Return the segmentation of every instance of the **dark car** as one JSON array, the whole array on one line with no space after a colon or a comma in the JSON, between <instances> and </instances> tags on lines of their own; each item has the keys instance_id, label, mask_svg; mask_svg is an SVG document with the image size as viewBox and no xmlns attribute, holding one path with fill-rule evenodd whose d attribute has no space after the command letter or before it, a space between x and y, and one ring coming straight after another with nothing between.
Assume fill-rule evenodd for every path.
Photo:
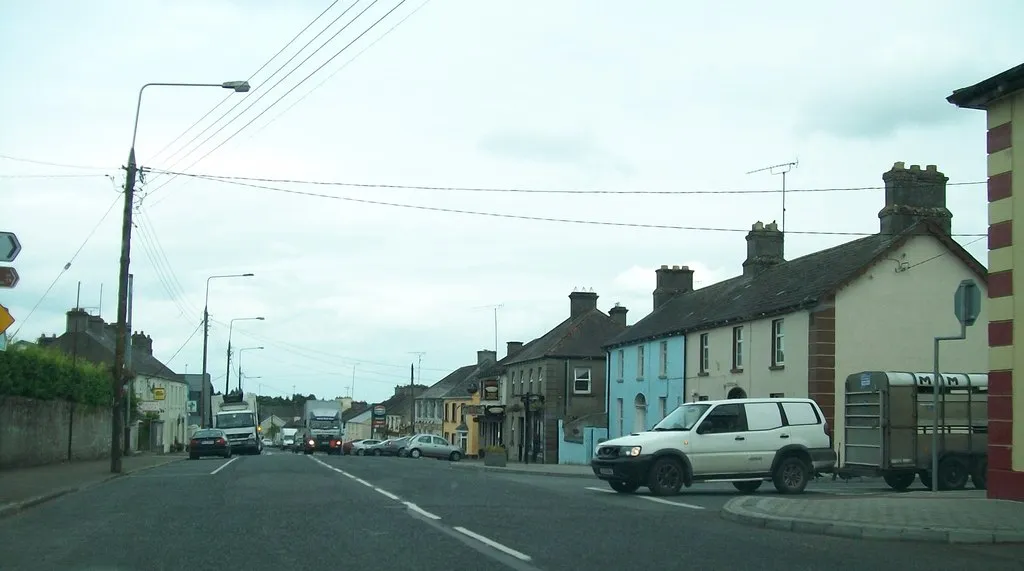
<instances>
[{"instance_id":1,"label":"dark car","mask_svg":"<svg viewBox=\"0 0 1024 571\"><path fill-rule=\"evenodd\" d=\"M313 454L317 448L317 443L314 437L307 429L296 434L296 440L294 450L296 453L301 452L305 454Z\"/></svg>"},{"instance_id":2,"label":"dark car","mask_svg":"<svg viewBox=\"0 0 1024 571\"><path fill-rule=\"evenodd\" d=\"M409 437L389 439L373 447L372 449L372 454L376 456L401 456L404 452L408 443ZM368 449L367 454L371 453Z\"/></svg>"},{"instance_id":3,"label":"dark car","mask_svg":"<svg viewBox=\"0 0 1024 571\"><path fill-rule=\"evenodd\" d=\"M225 458L229 458L233 455L226 434L223 430L215 429L203 429L197 431L190 440L188 449L189 453L189 458L193 460L206 456L219 456Z\"/></svg>"}]
</instances>

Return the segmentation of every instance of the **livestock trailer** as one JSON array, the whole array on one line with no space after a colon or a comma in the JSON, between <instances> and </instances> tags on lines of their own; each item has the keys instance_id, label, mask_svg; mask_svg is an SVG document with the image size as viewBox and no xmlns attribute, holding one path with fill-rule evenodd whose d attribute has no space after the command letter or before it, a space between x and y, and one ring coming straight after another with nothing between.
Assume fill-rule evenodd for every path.
<instances>
[{"instance_id":1,"label":"livestock trailer","mask_svg":"<svg viewBox=\"0 0 1024 571\"><path fill-rule=\"evenodd\" d=\"M842 472L854 475L882 476L891 489L906 490L918 476L927 489L932 485L932 453L934 409L933 399L935 388L939 389L938 420L939 488L945 490L963 489L970 479L976 489L985 489L987 466L987 407L988 375L983 373L943 373L936 382L932 373L869 371L848 375L845 384L845 436L842 446Z\"/></svg>"}]
</instances>

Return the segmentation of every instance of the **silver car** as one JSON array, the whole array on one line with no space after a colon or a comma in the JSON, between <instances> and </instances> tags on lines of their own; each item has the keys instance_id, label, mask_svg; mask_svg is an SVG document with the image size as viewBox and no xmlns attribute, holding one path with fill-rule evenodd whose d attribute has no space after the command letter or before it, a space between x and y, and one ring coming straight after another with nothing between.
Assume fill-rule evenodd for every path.
<instances>
[{"instance_id":1,"label":"silver car","mask_svg":"<svg viewBox=\"0 0 1024 571\"><path fill-rule=\"evenodd\" d=\"M413 458L426 457L441 459L446 459L455 462L461 460L464 455L464 451L458 446L452 444L443 438L439 436L428 434L419 434L410 438L403 455Z\"/></svg>"}]
</instances>

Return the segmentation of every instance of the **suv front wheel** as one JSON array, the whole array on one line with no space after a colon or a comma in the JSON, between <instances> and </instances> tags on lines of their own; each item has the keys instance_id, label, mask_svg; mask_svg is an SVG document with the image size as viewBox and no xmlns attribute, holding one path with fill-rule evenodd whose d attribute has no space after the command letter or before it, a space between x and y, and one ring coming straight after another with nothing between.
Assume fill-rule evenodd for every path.
<instances>
[{"instance_id":1,"label":"suv front wheel","mask_svg":"<svg viewBox=\"0 0 1024 571\"><path fill-rule=\"evenodd\" d=\"M788 494L795 494L802 493L809 482L811 470L807 463L802 459L796 456L787 456L780 460L775 468L772 475L773 483L779 493Z\"/></svg>"}]
</instances>

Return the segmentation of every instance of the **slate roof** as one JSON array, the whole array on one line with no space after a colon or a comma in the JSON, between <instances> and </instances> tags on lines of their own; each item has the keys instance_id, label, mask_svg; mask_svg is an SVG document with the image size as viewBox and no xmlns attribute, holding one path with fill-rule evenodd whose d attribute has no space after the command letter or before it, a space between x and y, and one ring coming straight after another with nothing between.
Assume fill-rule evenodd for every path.
<instances>
[{"instance_id":1,"label":"slate roof","mask_svg":"<svg viewBox=\"0 0 1024 571\"><path fill-rule=\"evenodd\" d=\"M484 363L472 366L472 370L467 375L457 382L444 394L442 398L453 399L468 399L472 397L467 390L473 385L480 389L483 380L499 375L502 368L493 361L485 361ZM463 367L459 370L467 368Z\"/></svg>"},{"instance_id":2,"label":"slate roof","mask_svg":"<svg viewBox=\"0 0 1024 571\"><path fill-rule=\"evenodd\" d=\"M609 339L625 330L625 326L618 323L606 314L597 309L592 309L574 318L568 318L543 335L524 345L520 351L512 356L502 359L498 364L506 367L514 364L548 358L564 359L579 358L605 358L604 343Z\"/></svg>"},{"instance_id":3,"label":"slate roof","mask_svg":"<svg viewBox=\"0 0 1024 571\"><path fill-rule=\"evenodd\" d=\"M425 400L436 399L442 399L457 385L461 382L471 373L477 368L476 364L460 367L437 382L416 398Z\"/></svg>"},{"instance_id":4,"label":"slate roof","mask_svg":"<svg viewBox=\"0 0 1024 571\"><path fill-rule=\"evenodd\" d=\"M370 405L368 403L361 401L354 401L349 409L345 410L342 414L342 421L346 422L366 411L370 409Z\"/></svg>"},{"instance_id":5,"label":"slate roof","mask_svg":"<svg viewBox=\"0 0 1024 571\"><path fill-rule=\"evenodd\" d=\"M93 363L101 365L112 366L114 359L114 352L116 344L115 335L112 327L105 326L101 332L90 330L74 332L67 332L55 338L44 337L40 339L40 346L59 349L63 353L69 355L75 354L80 358ZM152 355L137 347L132 346L132 369L138 374L162 379L187 383L181 376L175 373Z\"/></svg>"},{"instance_id":6,"label":"slate roof","mask_svg":"<svg viewBox=\"0 0 1024 571\"><path fill-rule=\"evenodd\" d=\"M731 323L738 323L790 313L812 307L857 277L890 251L899 247L913 235L925 233L938 239L955 255L965 262L983 280L987 280L987 270L957 242L933 223L923 222L898 235L872 235L778 264L756 276L739 276L699 289L677 295L619 335L608 339L605 348L611 348L652 339L711 329Z\"/></svg>"},{"instance_id":7,"label":"slate roof","mask_svg":"<svg viewBox=\"0 0 1024 571\"><path fill-rule=\"evenodd\" d=\"M959 107L972 109L983 110L996 100L1016 92L1024 90L1024 63L973 85L956 90L946 98L948 102Z\"/></svg>"}]
</instances>

